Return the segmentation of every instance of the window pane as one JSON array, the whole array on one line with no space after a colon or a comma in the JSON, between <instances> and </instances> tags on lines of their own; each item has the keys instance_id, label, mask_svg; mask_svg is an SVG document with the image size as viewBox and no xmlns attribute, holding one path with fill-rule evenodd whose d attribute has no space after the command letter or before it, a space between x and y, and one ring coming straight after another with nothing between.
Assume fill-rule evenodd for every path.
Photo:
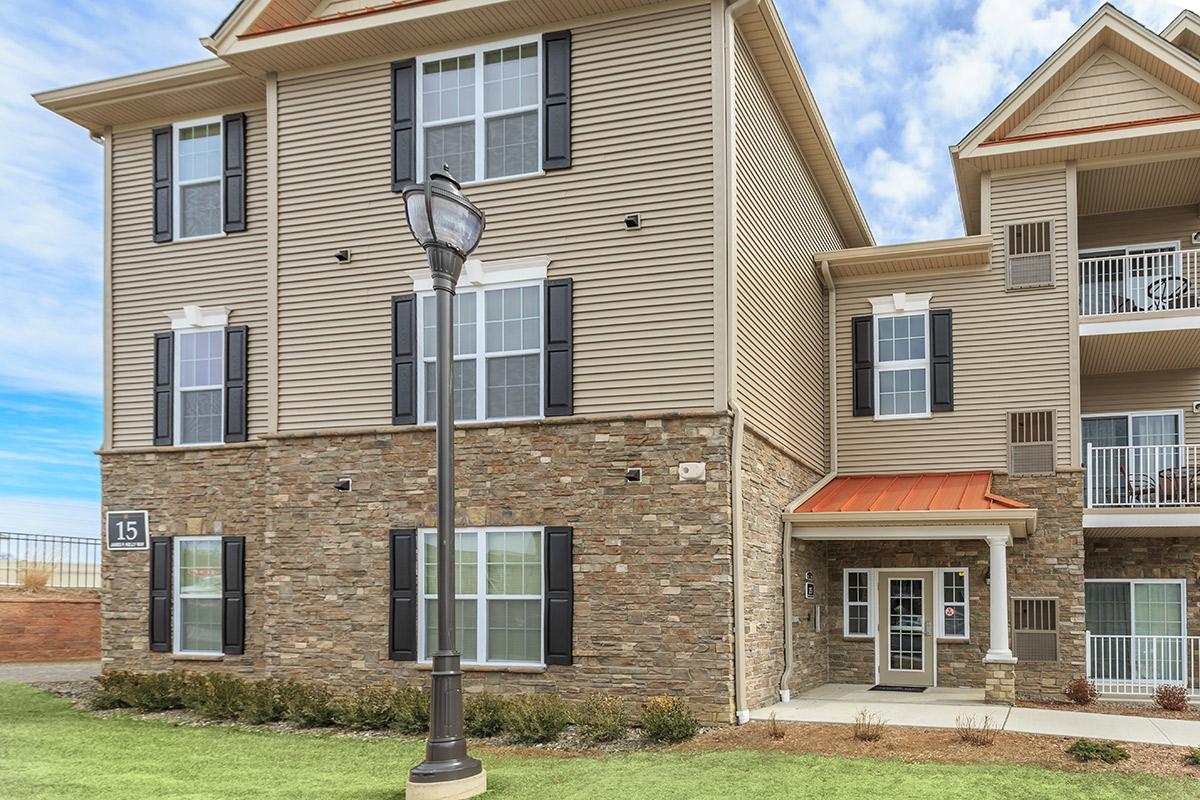
<instances>
[{"instance_id":1,"label":"window pane","mask_svg":"<svg viewBox=\"0 0 1200 800\"><path fill-rule=\"evenodd\" d=\"M222 622L221 599L192 599L180 598L180 649L186 651L220 652L222 648L221 634Z\"/></svg>"},{"instance_id":2,"label":"window pane","mask_svg":"<svg viewBox=\"0 0 1200 800\"><path fill-rule=\"evenodd\" d=\"M472 420L476 418L477 405L476 382L476 360L455 360L453 372L453 394L454 416L456 420ZM436 362L425 362L425 421L430 422L436 421L437 412L436 403Z\"/></svg>"},{"instance_id":3,"label":"window pane","mask_svg":"<svg viewBox=\"0 0 1200 800\"><path fill-rule=\"evenodd\" d=\"M1123 582L1087 582L1085 586L1085 628L1097 635L1128 635L1132 633L1130 615L1130 584Z\"/></svg>"},{"instance_id":4,"label":"window pane","mask_svg":"<svg viewBox=\"0 0 1200 800\"><path fill-rule=\"evenodd\" d=\"M178 589L181 596L192 594L221 593L222 587L220 542L216 540L188 541L180 538L179 546Z\"/></svg>"},{"instance_id":5,"label":"window pane","mask_svg":"<svg viewBox=\"0 0 1200 800\"><path fill-rule=\"evenodd\" d=\"M1134 584L1134 633L1139 636L1178 636L1182 634L1182 611L1179 584L1155 584Z\"/></svg>"},{"instance_id":6,"label":"window pane","mask_svg":"<svg viewBox=\"0 0 1200 800\"><path fill-rule=\"evenodd\" d=\"M475 292L460 292L454 297L453 312L454 323L453 350L455 356L475 354L477 337L476 328L477 302ZM421 335L423 356L429 358L436 357L436 334L437 330L436 299L434 295L424 295L421 299L422 307L421 311L422 323Z\"/></svg>"},{"instance_id":7,"label":"window pane","mask_svg":"<svg viewBox=\"0 0 1200 800\"><path fill-rule=\"evenodd\" d=\"M478 629L477 600L455 600L456 643L464 661L478 661ZM437 600L428 599L425 606L426 611L425 620L426 644L425 655L430 658L437 649Z\"/></svg>"},{"instance_id":8,"label":"window pane","mask_svg":"<svg viewBox=\"0 0 1200 800\"><path fill-rule=\"evenodd\" d=\"M882 317L877 320L879 329L878 344L878 357L881 362L912 360L922 360L926 357L925 336L925 314L894 317Z\"/></svg>"},{"instance_id":9,"label":"window pane","mask_svg":"<svg viewBox=\"0 0 1200 800\"><path fill-rule=\"evenodd\" d=\"M184 182L208 178L221 176L221 127L220 122L179 129L179 179Z\"/></svg>"},{"instance_id":10,"label":"window pane","mask_svg":"<svg viewBox=\"0 0 1200 800\"><path fill-rule=\"evenodd\" d=\"M485 160L487 178L531 173L538 170L538 115L535 110L514 115L487 119L485 123L486 149Z\"/></svg>"},{"instance_id":11,"label":"window pane","mask_svg":"<svg viewBox=\"0 0 1200 800\"><path fill-rule=\"evenodd\" d=\"M535 105L541 101L538 92L538 63L536 42L484 53L484 101L485 111L490 112Z\"/></svg>"},{"instance_id":12,"label":"window pane","mask_svg":"<svg viewBox=\"0 0 1200 800\"><path fill-rule=\"evenodd\" d=\"M180 186L179 191L180 213L180 237L186 237L213 235L222 231L220 197L221 182L219 181Z\"/></svg>"},{"instance_id":13,"label":"window pane","mask_svg":"<svg viewBox=\"0 0 1200 800\"><path fill-rule=\"evenodd\" d=\"M425 129L425 158L426 174L442 170L444 166L448 167L451 174L460 182L467 182L475 180L475 122L467 122Z\"/></svg>"},{"instance_id":14,"label":"window pane","mask_svg":"<svg viewBox=\"0 0 1200 800\"><path fill-rule=\"evenodd\" d=\"M516 662L539 662L541 658L541 600L494 600L488 602L488 660L493 661Z\"/></svg>"},{"instance_id":15,"label":"window pane","mask_svg":"<svg viewBox=\"0 0 1200 800\"><path fill-rule=\"evenodd\" d=\"M865 605L851 605L848 610L848 615L846 631L848 634L861 635L866 635L868 632L868 607Z\"/></svg>"},{"instance_id":16,"label":"window pane","mask_svg":"<svg viewBox=\"0 0 1200 800\"><path fill-rule=\"evenodd\" d=\"M926 413L927 408L926 385L926 370L922 368L905 370L884 370L879 372L880 390L880 416Z\"/></svg>"},{"instance_id":17,"label":"window pane","mask_svg":"<svg viewBox=\"0 0 1200 800\"><path fill-rule=\"evenodd\" d=\"M478 536L474 533L459 533L455 535L456 546L455 565L455 596L472 595L478 594ZM423 551L424 565L424 592L431 595L437 593L437 557L436 534L431 532L424 535Z\"/></svg>"},{"instance_id":18,"label":"window pane","mask_svg":"<svg viewBox=\"0 0 1200 800\"><path fill-rule=\"evenodd\" d=\"M422 80L422 108L425 123L468 116L475 114L475 76L473 55L465 55L424 64Z\"/></svg>"},{"instance_id":19,"label":"window pane","mask_svg":"<svg viewBox=\"0 0 1200 800\"><path fill-rule=\"evenodd\" d=\"M966 623L964 606L946 606L944 614L944 634L947 636L964 636L966 631L965 627Z\"/></svg>"},{"instance_id":20,"label":"window pane","mask_svg":"<svg viewBox=\"0 0 1200 800\"><path fill-rule=\"evenodd\" d=\"M485 351L491 353L541 349L540 311L541 301L541 292L538 286L490 290L485 293Z\"/></svg>"},{"instance_id":21,"label":"window pane","mask_svg":"<svg viewBox=\"0 0 1200 800\"><path fill-rule=\"evenodd\" d=\"M181 420L180 443L187 444L217 443L223 441L222 407L222 390L181 391L180 395L181 409Z\"/></svg>"},{"instance_id":22,"label":"window pane","mask_svg":"<svg viewBox=\"0 0 1200 800\"><path fill-rule=\"evenodd\" d=\"M487 417L491 419L500 418L537 416L540 408L540 355L488 358L486 367L487 375Z\"/></svg>"},{"instance_id":23,"label":"window pane","mask_svg":"<svg viewBox=\"0 0 1200 800\"><path fill-rule=\"evenodd\" d=\"M184 389L205 386L219 386L223 384L224 331L205 331L197 333L182 333L178 335L180 346L180 387Z\"/></svg>"},{"instance_id":24,"label":"window pane","mask_svg":"<svg viewBox=\"0 0 1200 800\"><path fill-rule=\"evenodd\" d=\"M487 593L502 595L541 595L542 580L540 535L536 532L494 532L487 535Z\"/></svg>"}]
</instances>

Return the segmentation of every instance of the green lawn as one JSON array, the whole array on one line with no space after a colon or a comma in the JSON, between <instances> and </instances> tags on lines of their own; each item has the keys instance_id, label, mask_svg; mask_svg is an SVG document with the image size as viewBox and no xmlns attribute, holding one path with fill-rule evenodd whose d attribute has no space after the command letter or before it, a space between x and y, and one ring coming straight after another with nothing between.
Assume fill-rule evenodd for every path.
<instances>
[{"instance_id":1,"label":"green lawn","mask_svg":"<svg viewBox=\"0 0 1200 800\"><path fill-rule=\"evenodd\" d=\"M407 768L421 759L421 741L261 733L220 727L173 726L165 722L99 718L74 710L68 702L20 685L0 684L0 797L4 800L166 800L176 798L384 799L401 797ZM815 757L790 757L750 752L694 754L661 753L591 758L484 756L492 790L486 797L562 800L573 798L713 798L820 798L824 800L906 797L1022 800L1080 798L1087 800L1197 797L1200 784L1102 774L1088 775L1016 767L909 765L892 762Z\"/></svg>"}]
</instances>

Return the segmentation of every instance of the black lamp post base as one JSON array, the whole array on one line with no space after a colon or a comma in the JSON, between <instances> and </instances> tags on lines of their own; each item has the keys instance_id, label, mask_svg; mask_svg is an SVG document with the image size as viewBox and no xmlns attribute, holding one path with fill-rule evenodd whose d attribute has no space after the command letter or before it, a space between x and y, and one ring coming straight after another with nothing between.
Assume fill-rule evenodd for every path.
<instances>
[{"instance_id":1,"label":"black lamp post base","mask_svg":"<svg viewBox=\"0 0 1200 800\"><path fill-rule=\"evenodd\" d=\"M415 781L411 775L407 783L405 796L406 800L465 800L487 792L487 782L486 771L481 768L478 761L472 759L479 770L471 776L448 780L436 780L432 782Z\"/></svg>"},{"instance_id":2,"label":"black lamp post base","mask_svg":"<svg viewBox=\"0 0 1200 800\"><path fill-rule=\"evenodd\" d=\"M433 761L428 760L410 770L410 775L409 779L411 783L429 783L455 781L470 778L482 772L482 763L468 755L463 755L459 757ZM436 748L436 743L431 743L431 750ZM459 748L464 747L459 739Z\"/></svg>"}]
</instances>

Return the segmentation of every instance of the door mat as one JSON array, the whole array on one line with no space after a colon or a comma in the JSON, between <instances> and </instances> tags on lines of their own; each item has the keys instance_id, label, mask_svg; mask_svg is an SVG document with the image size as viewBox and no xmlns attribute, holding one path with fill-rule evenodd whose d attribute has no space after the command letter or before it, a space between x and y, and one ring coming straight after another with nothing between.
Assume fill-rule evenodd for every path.
<instances>
[{"instance_id":1,"label":"door mat","mask_svg":"<svg viewBox=\"0 0 1200 800\"><path fill-rule=\"evenodd\" d=\"M927 687L877 685L870 688L869 691L891 692L914 693L920 693L925 691Z\"/></svg>"}]
</instances>

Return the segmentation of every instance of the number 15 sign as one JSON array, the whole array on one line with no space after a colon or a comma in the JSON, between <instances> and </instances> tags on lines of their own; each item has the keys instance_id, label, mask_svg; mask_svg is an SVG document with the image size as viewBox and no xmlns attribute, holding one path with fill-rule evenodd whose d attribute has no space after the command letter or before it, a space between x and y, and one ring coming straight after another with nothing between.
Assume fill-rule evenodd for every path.
<instances>
[{"instance_id":1,"label":"number 15 sign","mask_svg":"<svg viewBox=\"0 0 1200 800\"><path fill-rule=\"evenodd\" d=\"M106 513L106 545L108 550L141 550L148 549L148 511L125 511L117 512L111 511Z\"/></svg>"}]
</instances>

